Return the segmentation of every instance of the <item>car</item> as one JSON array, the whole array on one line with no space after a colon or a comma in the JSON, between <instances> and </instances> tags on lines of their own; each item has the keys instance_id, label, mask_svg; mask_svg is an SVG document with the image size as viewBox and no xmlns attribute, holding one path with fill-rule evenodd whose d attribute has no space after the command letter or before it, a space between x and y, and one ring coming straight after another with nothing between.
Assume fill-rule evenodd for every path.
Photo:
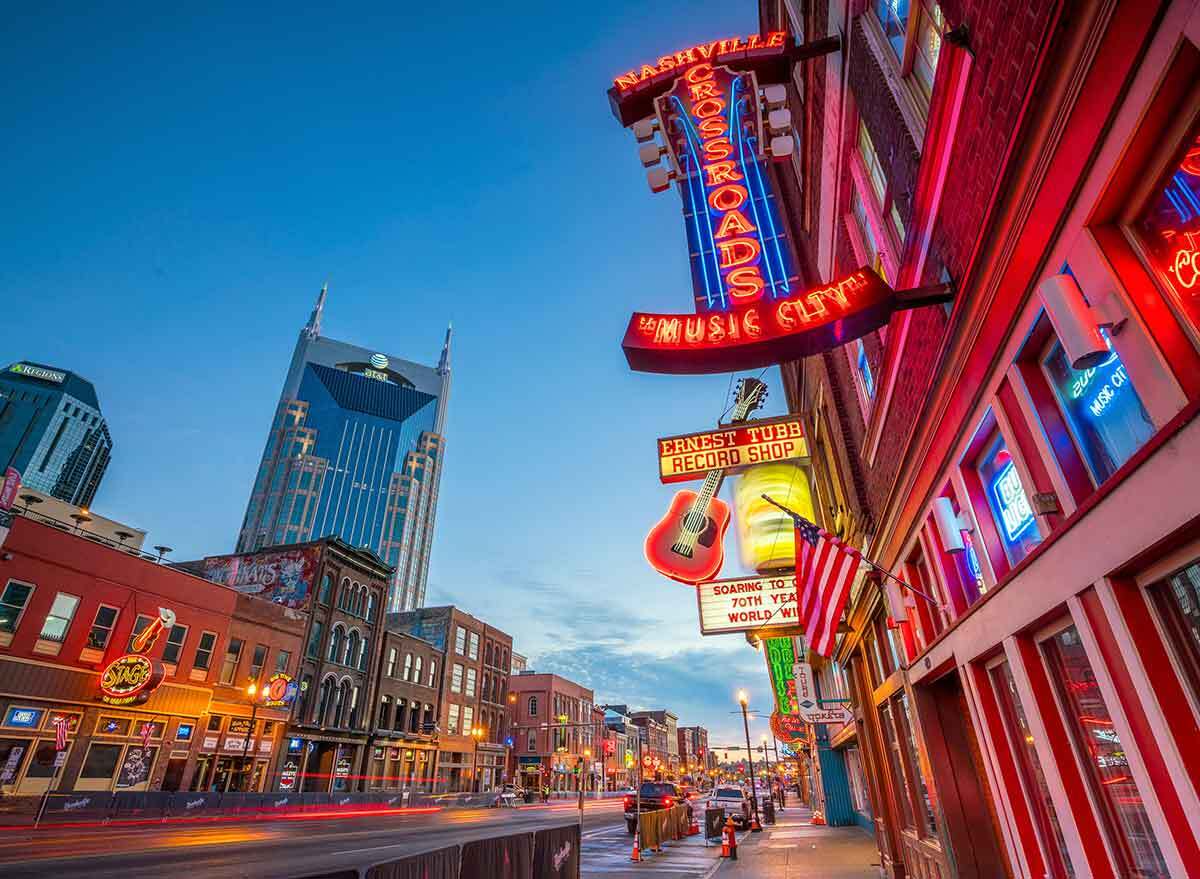
<instances>
[{"instance_id":1,"label":"car","mask_svg":"<svg viewBox=\"0 0 1200 879\"><path fill-rule=\"evenodd\" d=\"M625 795L623 799L624 814L629 833L633 834L637 829L639 807L641 812L646 812L669 808L674 805L687 804L692 809L679 785L669 782L644 781L637 792Z\"/></svg>"},{"instance_id":2,"label":"car","mask_svg":"<svg viewBox=\"0 0 1200 879\"><path fill-rule=\"evenodd\" d=\"M723 808L727 816L731 817L736 825L743 827L749 826L751 819L751 802L745 791L739 787L729 786L718 786L710 799L708 808L714 809Z\"/></svg>"}]
</instances>

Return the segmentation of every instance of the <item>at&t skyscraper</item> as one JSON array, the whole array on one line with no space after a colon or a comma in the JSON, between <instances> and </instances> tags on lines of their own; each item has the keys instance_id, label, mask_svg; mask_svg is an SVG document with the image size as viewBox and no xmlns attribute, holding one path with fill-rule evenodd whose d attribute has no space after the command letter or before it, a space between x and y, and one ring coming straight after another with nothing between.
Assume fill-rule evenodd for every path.
<instances>
[{"instance_id":1,"label":"at&t skyscraper","mask_svg":"<svg viewBox=\"0 0 1200 879\"><path fill-rule=\"evenodd\" d=\"M355 546L366 546L396 569L389 595L388 612L423 607L444 447L443 428L450 382L450 329L436 369L320 336L321 320L327 289L322 289L309 321L300 333L239 535L237 552L248 552L268 545L291 544L335 534Z\"/></svg>"}]
</instances>

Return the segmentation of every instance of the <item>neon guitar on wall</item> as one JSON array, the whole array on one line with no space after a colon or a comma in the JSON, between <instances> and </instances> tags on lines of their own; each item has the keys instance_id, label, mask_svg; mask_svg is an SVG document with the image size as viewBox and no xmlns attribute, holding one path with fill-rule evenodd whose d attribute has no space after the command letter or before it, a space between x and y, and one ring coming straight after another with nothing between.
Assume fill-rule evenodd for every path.
<instances>
[{"instance_id":1,"label":"neon guitar on wall","mask_svg":"<svg viewBox=\"0 0 1200 879\"><path fill-rule=\"evenodd\" d=\"M724 470L717 469L708 471L700 491L682 490L676 493L665 516L652 528L645 541L645 556L653 568L669 578L691 585L712 579L721 569L724 559L724 540L731 516L728 506L716 496L723 480ZM739 384L732 424L744 421L750 414L761 406L766 396L766 384L758 379L746 379Z\"/></svg>"}]
</instances>

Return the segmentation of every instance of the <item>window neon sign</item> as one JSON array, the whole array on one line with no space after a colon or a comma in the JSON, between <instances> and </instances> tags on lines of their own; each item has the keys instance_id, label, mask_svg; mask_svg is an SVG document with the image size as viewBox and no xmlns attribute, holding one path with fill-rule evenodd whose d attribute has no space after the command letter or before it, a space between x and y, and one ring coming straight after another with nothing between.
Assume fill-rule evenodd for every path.
<instances>
[{"instance_id":1,"label":"window neon sign","mask_svg":"<svg viewBox=\"0 0 1200 879\"><path fill-rule=\"evenodd\" d=\"M1010 460L995 476L990 488L1003 524L1006 540L1010 543L1014 542L1034 524L1034 516L1027 497L1021 485L1014 463Z\"/></svg>"},{"instance_id":2,"label":"window neon sign","mask_svg":"<svg viewBox=\"0 0 1200 879\"><path fill-rule=\"evenodd\" d=\"M760 157L757 90L753 78L703 61L686 70L660 105L675 131L672 140L681 173L679 188L683 204L698 312L723 311L761 299L777 299L789 296L796 280L764 160Z\"/></svg>"}]
</instances>

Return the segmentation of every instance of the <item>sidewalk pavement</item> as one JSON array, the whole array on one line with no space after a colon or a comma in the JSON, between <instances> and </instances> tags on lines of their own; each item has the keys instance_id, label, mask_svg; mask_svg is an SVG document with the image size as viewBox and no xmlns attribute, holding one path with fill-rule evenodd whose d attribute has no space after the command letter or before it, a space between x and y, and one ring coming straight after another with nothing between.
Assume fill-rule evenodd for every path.
<instances>
[{"instance_id":1,"label":"sidewalk pavement","mask_svg":"<svg viewBox=\"0 0 1200 879\"><path fill-rule=\"evenodd\" d=\"M797 806L789 806L783 812L776 810L777 824L765 825L762 834L739 834L738 861L725 860L714 879L738 876L748 879L878 879L881 875L879 854L873 837L860 827L831 827L810 825L811 810Z\"/></svg>"}]
</instances>

